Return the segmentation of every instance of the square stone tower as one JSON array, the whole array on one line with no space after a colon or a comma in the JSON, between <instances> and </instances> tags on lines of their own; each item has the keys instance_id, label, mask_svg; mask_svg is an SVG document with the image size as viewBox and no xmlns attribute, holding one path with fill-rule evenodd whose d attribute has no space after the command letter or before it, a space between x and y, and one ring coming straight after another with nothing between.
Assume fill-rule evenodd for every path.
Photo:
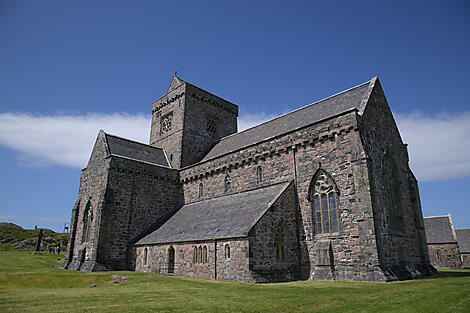
<instances>
[{"instance_id":1,"label":"square stone tower","mask_svg":"<svg viewBox=\"0 0 470 313\"><path fill-rule=\"evenodd\" d=\"M237 129L238 106L182 80L175 75L165 95L154 102L152 106L152 119L150 139L150 145L164 149L169 162L173 168L181 168L199 162L220 138L236 133Z\"/></svg>"}]
</instances>

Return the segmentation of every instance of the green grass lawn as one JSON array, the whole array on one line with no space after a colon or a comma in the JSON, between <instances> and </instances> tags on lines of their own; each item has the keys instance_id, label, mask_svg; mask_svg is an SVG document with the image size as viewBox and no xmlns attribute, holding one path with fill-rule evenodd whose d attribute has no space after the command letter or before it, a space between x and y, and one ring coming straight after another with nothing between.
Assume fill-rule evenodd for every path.
<instances>
[{"instance_id":1,"label":"green grass lawn","mask_svg":"<svg viewBox=\"0 0 470 313\"><path fill-rule=\"evenodd\" d=\"M304 281L270 284L254 284L181 277L168 277L150 273L120 272L104 272L86 273L56 269L64 257L46 253L35 257L28 251L0 251L0 312L196 312L470 312L470 270L442 271L441 275L419 280L387 283L378 283L339 281ZM129 276L129 280L117 285L112 283L111 275L116 273ZM91 289L90 284L98 286Z\"/></svg>"}]
</instances>

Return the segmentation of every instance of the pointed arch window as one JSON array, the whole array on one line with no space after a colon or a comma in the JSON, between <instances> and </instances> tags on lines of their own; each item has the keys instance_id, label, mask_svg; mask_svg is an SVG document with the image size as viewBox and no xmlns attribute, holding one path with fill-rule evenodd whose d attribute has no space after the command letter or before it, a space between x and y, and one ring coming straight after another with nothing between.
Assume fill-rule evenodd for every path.
<instances>
[{"instance_id":1,"label":"pointed arch window","mask_svg":"<svg viewBox=\"0 0 470 313\"><path fill-rule=\"evenodd\" d=\"M232 188L232 181L230 177L231 176L227 174L225 177L225 192L230 192Z\"/></svg>"},{"instance_id":2,"label":"pointed arch window","mask_svg":"<svg viewBox=\"0 0 470 313\"><path fill-rule=\"evenodd\" d=\"M207 246L204 246L203 249L203 264L206 264L207 262Z\"/></svg>"},{"instance_id":3,"label":"pointed arch window","mask_svg":"<svg viewBox=\"0 0 470 313\"><path fill-rule=\"evenodd\" d=\"M229 244L225 244L225 259L230 259L231 255L230 254L230 248Z\"/></svg>"},{"instance_id":4,"label":"pointed arch window","mask_svg":"<svg viewBox=\"0 0 470 313\"><path fill-rule=\"evenodd\" d=\"M82 222L83 220L82 235L82 242L88 242L90 238L91 226L93 219L93 211L91 207L91 202L89 199L86 204L84 212Z\"/></svg>"},{"instance_id":5,"label":"pointed arch window","mask_svg":"<svg viewBox=\"0 0 470 313\"><path fill-rule=\"evenodd\" d=\"M199 185L199 189L198 193L199 192L198 194L200 199L203 195L204 191L203 183L200 183Z\"/></svg>"},{"instance_id":6,"label":"pointed arch window","mask_svg":"<svg viewBox=\"0 0 470 313\"><path fill-rule=\"evenodd\" d=\"M198 263L202 263L203 257L202 246L199 246L198 251Z\"/></svg>"},{"instance_id":7,"label":"pointed arch window","mask_svg":"<svg viewBox=\"0 0 470 313\"><path fill-rule=\"evenodd\" d=\"M312 188L311 186L310 198L312 202L312 212L316 233L330 233L339 231L339 219L337 206L339 195L336 185L330 175L323 170L319 170L314 177Z\"/></svg>"},{"instance_id":8,"label":"pointed arch window","mask_svg":"<svg viewBox=\"0 0 470 313\"><path fill-rule=\"evenodd\" d=\"M193 262L195 265L198 261L197 257L197 253L198 251L196 246L194 246L193 251Z\"/></svg>"},{"instance_id":9,"label":"pointed arch window","mask_svg":"<svg viewBox=\"0 0 470 313\"><path fill-rule=\"evenodd\" d=\"M148 250L146 247L144 250L144 265L147 265L148 263Z\"/></svg>"},{"instance_id":10,"label":"pointed arch window","mask_svg":"<svg viewBox=\"0 0 470 313\"><path fill-rule=\"evenodd\" d=\"M263 181L263 171L261 166L257 166L257 182L260 183Z\"/></svg>"}]
</instances>

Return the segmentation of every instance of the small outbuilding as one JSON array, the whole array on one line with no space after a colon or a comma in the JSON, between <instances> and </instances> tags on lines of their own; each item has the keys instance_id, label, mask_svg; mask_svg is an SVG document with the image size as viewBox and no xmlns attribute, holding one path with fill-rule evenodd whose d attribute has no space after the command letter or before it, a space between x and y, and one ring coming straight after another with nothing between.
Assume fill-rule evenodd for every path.
<instances>
[{"instance_id":1,"label":"small outbuilding","mask_svg":"<svg viewBox=\"0 0 470 313\"><path fill-rule=\"evenodd\" d=\"M462 268L462 262L460 256L456 233L454 228L450 214L443 216L439 216L425 217L424 220L428 250L431 265L437 268Z\"/></svg>"}]
</instances>

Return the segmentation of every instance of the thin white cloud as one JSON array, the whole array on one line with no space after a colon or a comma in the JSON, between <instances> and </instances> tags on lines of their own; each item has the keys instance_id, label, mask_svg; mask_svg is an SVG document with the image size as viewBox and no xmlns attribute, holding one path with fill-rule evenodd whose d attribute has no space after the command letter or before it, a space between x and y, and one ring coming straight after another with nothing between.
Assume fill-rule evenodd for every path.
<instances>
[{"instance_id":1,"label":"thin white cloud","mask_svg":"<svg viewBox=\"0 0 470 313\"><path fill-rule=\"evenodd\" d=\"M109 133L146 143L148 139L150 128L150 116L142 114L133 115L123 114L114 114L58 115L50 116L27 114L0 113L0 145L6 146L19 152L23 163L32 165L45 164L57 164L75 167L84 167L86 163L99 130L103 129ZM411 166L420 181L435 181L470 176L470 112L455 114L442 114L430 116L422 113L404 114L394 114L404 140L409 144L410 161ZM265 113L241 115L238 121L238 126L240 131L259 124L276 116Z\"/></svg>"},{"instance_id":2,"label":"thin white cloud","mask_svg":"<svg viewBox=\"0 0 470 313\"><path fill-rule=\"evenodd\" d=\"M238 119L238 131L241 131L246 129L257 125L276 117L276 115L264 113L259 113L257 114L247 114L241 115Z\"/></svg>"},{"instance_id":3,"label":"thin white cloud","mask_svg":"<svg viewBox=\"0 0 470 313\"><path fill-rule=\"evenodd\" d=\"M23 114L1 113L0 118L0 144L20 152L20 158L24 164L35 165L54 163L67 166L80 167L85 166L99 130L103 129L107 132L142 142L147 142L150 130L150 117L142 114L135 115L121 114L107 115L103 114L69 115L59 115L49 116L29 114Z\"/></svg>"},{"instance_id":4,"label":"thin white cloud","mask_svg":"<svg viewBox=\"0 0 470 313\"><path fill-rule=\"evenodd\" d=\"M424 181L436 181L470 176L470 112L463 112L451 114L443 113L430 116L420 112L416 112L411 114L394 114L404 142L408 143L408 147L410 158L410 166L419 180Z\"/></svg>"}]
</instances>

